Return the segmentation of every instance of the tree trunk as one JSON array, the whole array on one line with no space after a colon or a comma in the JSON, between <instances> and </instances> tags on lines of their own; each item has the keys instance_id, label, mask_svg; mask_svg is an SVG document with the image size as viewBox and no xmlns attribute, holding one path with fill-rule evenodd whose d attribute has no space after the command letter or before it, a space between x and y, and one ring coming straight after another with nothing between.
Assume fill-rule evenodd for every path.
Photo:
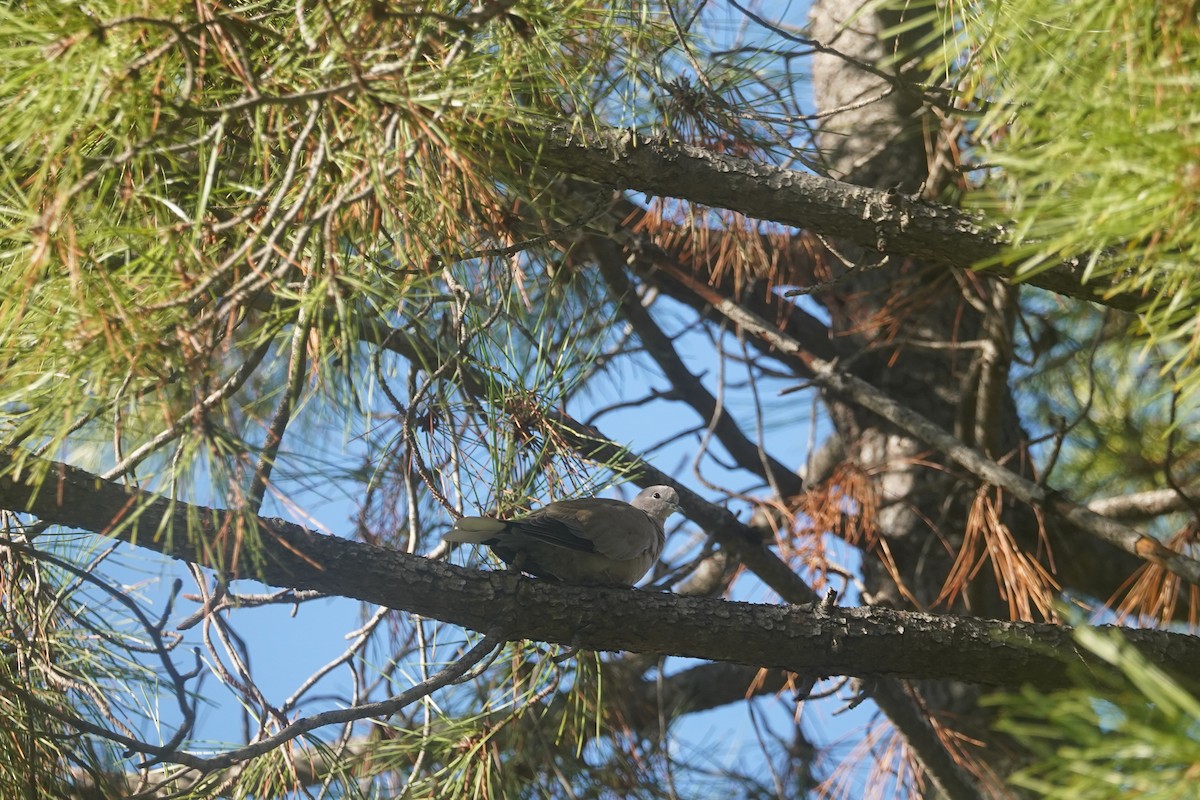
<instances>
[{"instance_id":1,"label":"tree trunk","mask_svg":"<svg viewBox=\"0 0 1200 800\"><path fill-rule=\"evenodd\" d=\"M1020 423L1006 382L1016 290L979 275L926 269L921 263L832 242L827 256L838 281L831 290L814 296L828 311L843 365L897 400L994 457L1021 457ZM978 485L918 440L855 405L827 395L826 400L835 428L845 443L848 461L871 477L877 501L877 531L883 545L863 557L868 602L892 607L948 610L978 616L1008 618L1009 612L986 565L966 592L940 600L963 542ZM818 139L830 177L870 187L929 197L937 194L929 168L939 137L939 120L886 60L906 45L881 35L891 22L843 0L817 0L812 9L813 37L839 54L819 53L813 61L813 83L818 110L825 115ZM1008 772L1008 742L1000 743L988 732L989 715L977 706L978 690L965 684L925 682L917 688L924 703L943 724L986 743L980 756L993 768ZM1008 525L1025 540L1036 531L1033 514L1007 506ZM897 77L891 82L864 64Z\"/></svg>"}]
</instances>

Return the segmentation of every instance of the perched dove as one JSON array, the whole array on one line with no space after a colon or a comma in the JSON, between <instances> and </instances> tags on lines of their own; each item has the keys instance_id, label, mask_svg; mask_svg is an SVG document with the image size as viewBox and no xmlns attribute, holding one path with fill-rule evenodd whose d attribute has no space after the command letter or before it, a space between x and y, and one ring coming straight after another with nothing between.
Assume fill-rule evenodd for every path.
<instances>
[{"instance_id":1,"label":"perched dove","mask_svg":"<svg viewBox=\"0 0 1200 800\"><path fill-rule=\"evenodd\" d=\"M482 517L462 517L443 540L487 545L504 561L532 574L578 584L609 585L632 585L641 578L656 561L664 547L664 521L679 508L677 492L670 487L660 485L644 489L629 503L616 499L586 498L554 502L520 519L505 521Z\"/></svg>"}]
</instances>

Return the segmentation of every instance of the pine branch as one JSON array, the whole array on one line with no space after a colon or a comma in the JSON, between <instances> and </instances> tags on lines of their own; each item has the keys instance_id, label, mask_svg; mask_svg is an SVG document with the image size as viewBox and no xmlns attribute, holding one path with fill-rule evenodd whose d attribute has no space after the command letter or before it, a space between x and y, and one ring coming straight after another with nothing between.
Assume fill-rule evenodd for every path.
<instances>
[{"instance_id":1,"label":"pine branch","mask_svg":"<svg viewBox=\"0 0 1200 800\"><path fill-rule=\"evenodd\" d=\"M237 543L220 532L240 522L253 522L261 541L261 559L226 576L230 578L253 578L271 585L319 591L420 614L508 640L529 639L599 650L620 650L780 668L795 672L858 676L893 675L916 679L952 679L996 686L1030 685L1048 689L1071 684L1071 665L1096 663L1087 652L1075 646L1069 627L868 608L842 608L822 603L777 606L651 593L634 589L576 586L525 578L510 572L481 572L315 532L281 519L246 518L234 512L186 504L110 481L71 466L5 450L0 461L0 507L36 515L46 522L103 534L216 570L231 563ZM1200 661L1200 638L1160 631L1125 630L1126 637L1153 662L1189 681ZM46 473L43 481L34 478L31 467Z\"/></svg>"},{"instance_id":2,"label":"pine branch","mask_svg":"<svg viewBox=\"0 0 1200 800\"><path fill-rule=\"evenodd\" d=\"M1011 239L1007 228L987 224L961 209L915 200L898 192L877 190L710 151L677 142L643 136L626 129L585 130L577 126L556 125L517 134L518 146L541 166L593 180L605 186L682 199L718 208L732 209L752 217L801 228L886 253L913 258L935 265L964 268L998 259ZM1147 300L1134 294L1111 294L1103 283L1086 284L1083 259L1067 261L1029 276L1026 282L1055 293L1127 311L1138 310ZM1009 277L1007 268L991 265L990 270Z\"/></svg>"}]
</instances>

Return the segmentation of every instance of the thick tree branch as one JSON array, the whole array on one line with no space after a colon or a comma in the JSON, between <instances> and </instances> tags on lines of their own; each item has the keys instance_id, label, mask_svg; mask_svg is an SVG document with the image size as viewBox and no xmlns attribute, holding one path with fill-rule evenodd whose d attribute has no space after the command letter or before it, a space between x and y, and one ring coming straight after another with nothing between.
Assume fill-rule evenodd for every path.
<instances>
[{"instance_id":1,"label":"thick tree branch","mask_svg":"<svg viewBox=\"0 0 1200 800\"><path fill-rule=\"evenodd\" d=\"M957 208L914 200L897 192L875 190L673 142L641 136L630 130L589 130L559 124L518 135L518 143L539 165L589 179L605 186L679 198L714 207L735 210L752 217L801 228L879 251L914 258L933 264L965 268L1001 255L1011 236L1005 228L983 224L979 219ZM1104 284L1084 284L1082 263L1065 262L1027 278L1028 283L1056 293L1128 311L1137 310L1146 300L1131 294L1109 294Z\"/></svg>"},{"instance_id":2,"label":"thick tree branch","mask_svg":"<svg viewBox=\"0 0 1200 800\"><path fill-rule=\"evenodd\" d=\"M321 591L412 612L479 631L500 631L501 638L555 642L597 650L620 650L780 668L798 672L862 676L889 675L927 679L948 678L998 686L1032 685L1044 688L1071 684L1071 666L1095 662L1075 645L1068 627L817 604L772 606L644 592L632 589L573 586L525 578L510 572L484 573L318 533L279 519L247 518L231 512L190 505L118 484L60 462L44 462L25 455L19 473L12 460L18 455L6 450L0 460L0 507L33 514L44 521L109 535L204 566L224 568L233 562L233 549L246 546L221 532L246 521L257 527L259 549L253 565L228 577L253 578L273 585ZM1149 659L1180 676L1194 675L1200 662L1200 638L1166 632L1129 630L1124 633Z\"/></svg>"}]
</instances>

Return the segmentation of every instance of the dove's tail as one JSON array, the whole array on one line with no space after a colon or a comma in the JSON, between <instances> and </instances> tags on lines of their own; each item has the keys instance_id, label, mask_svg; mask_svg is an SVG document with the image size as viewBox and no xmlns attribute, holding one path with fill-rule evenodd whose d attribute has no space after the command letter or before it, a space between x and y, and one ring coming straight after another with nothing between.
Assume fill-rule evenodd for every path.
<instances>
[{"instance_id":1,"label":"dove's tail","mask_svg":"<svg viewBox=\"0 0 1200 800\"><path fill-rule=\"evenodd\" d=\"M504 532L509 526L508 522L482 517L466 516L456 521L452 529L443 537L444 541L477 544L484 544L497 535Z\"/></svg>"}]
</instances>

